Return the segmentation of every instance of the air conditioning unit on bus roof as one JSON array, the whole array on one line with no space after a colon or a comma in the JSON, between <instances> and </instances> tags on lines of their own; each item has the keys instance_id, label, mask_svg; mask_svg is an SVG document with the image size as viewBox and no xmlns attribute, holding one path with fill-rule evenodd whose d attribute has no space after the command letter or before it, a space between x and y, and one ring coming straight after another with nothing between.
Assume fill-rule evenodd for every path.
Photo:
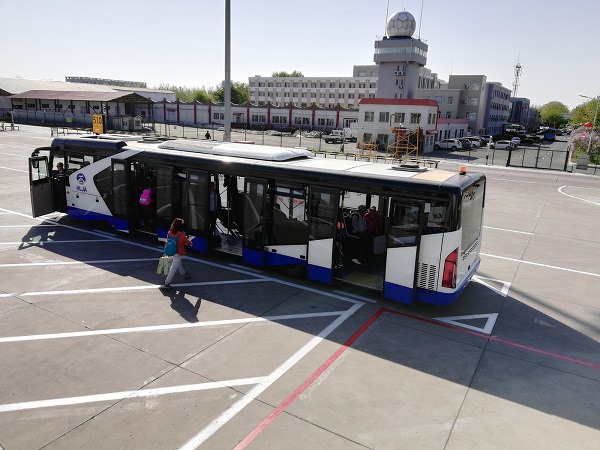
<instances>
[{"instance_id":1,"label":"air conditioning unit on bus roof","mask_svg":"<svg viewBox=\"0 0 600 450\"><path fill-rule=\"evenodd\" d=\"M395 71L395 75L398 76L402 76L406 73L403 71Z\"/></svg>"}]
</instances>

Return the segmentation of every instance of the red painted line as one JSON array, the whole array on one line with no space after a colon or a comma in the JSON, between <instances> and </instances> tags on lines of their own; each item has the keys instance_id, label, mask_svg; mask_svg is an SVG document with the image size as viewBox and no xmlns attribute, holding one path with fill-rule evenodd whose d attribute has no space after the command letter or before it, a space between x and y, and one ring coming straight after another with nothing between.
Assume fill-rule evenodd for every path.
<instances>
[{"instance_id":1,"label":"red painted line","mask_svg":"<svg viewBox=\"0 0 600 450\"><path fill-rule=\"evenodd\" d=\"M233 449L240 450L244 449L267 427L297 398L353 344L386 310L381 308L364 324L325 362L291 394L276 408L258 425Z\"/></svg>"},{"instance_id":2,"label":"red painted line","mask_svg":"<svg viewBox=\"0 0 600 450\"><path fill-rule=\"evenodd\" d=\"M459 327L429 319L424 318L387 309L383 312L394 314L432 324L447 328L464 333L479 337L510 346L541 354L555 358L598 369L600 369L600 365L576 359L562 355L545 351L543 350L498 338Z\"/></svg>"},{"instance_id":3,"label":"red painted line","mask_svg":"<svg viewBox=\"0 0 600 450\"><path fill-rule=\"evenodd\" d=\"M240 450L244 449L314 382L384 313L389 313L450 329L492 341L511 346L582 365L594 368L600 369L600 365L549 352L487 335L469 330L460 327L413 315L392 310L385 308L381 308L364 324L324 363L275 409L241 441L233 450Z\"/></svg>"}]
</instances>

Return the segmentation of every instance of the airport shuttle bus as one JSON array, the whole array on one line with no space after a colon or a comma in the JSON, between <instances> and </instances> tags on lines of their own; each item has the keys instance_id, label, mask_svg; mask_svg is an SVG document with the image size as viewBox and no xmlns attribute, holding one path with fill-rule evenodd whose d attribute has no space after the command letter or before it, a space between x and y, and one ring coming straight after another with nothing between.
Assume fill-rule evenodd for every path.
<instances>
[{"instance_id":1,"label":"airport shuttle bus","mask_svg":"<svg viewBox=\"0 0 600 450\"><path fill-rule=\"evenodd\" d=\"M317 158L307 150L257 145L103 135L54 138L50 146L34 150L29 165L32 211L35 217L58 211L66 198L66 213L71 217L87 221L104 221L119 232L145 234L160 241L164 240L172 220L178 216L184 219L195 250L208 253L216 251L240 255L246 263L261 267L279 266L286 275L300 276L330 284L342 282L358 285L382 292L385 298L404 303L450 304L455 301L479 266L486 179L482 173L469 173L463 168L456 172L427 167ZM66 186L56 188L51 169L61 161L66 171ZM369 214L369 228L361 234L352 229L352 220L359 222L365 209ZM216 188L218 202L210 197L211 184Z\"/></svg>"}]
</instances>

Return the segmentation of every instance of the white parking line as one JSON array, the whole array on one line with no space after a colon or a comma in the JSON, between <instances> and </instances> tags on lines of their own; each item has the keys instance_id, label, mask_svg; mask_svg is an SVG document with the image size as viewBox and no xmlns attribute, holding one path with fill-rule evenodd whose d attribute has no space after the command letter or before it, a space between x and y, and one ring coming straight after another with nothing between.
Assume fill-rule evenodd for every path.
<instances>
[{"instance_id":1,"label":"white parking line","mask_svg":"<svg viewBox=\"0 0 600 450\"><path fill-rule=\"evenodd\" d=\"M39 245L56 244L63 244L82 243L105 242L110 242L112 239L83 239L79 240L36 240L24 241L4 242L0 242L0 245L13 245L30 244L35 246Z\"/></svg>"},{"instance_id":2,"label":"white parking line","mask_svg":"<svg viewBox=\"0 0 600 450\"><path fill-rule=\"evenodd\" d=\"M181 329L209 327L250 323L269 321L279 321L299 319L328 317L333 316L339 316L345 313L345 311L332 311L334 312L310 313L282 315L259 317L253 317L192 323L187 323L163 325L121 328L85 331L34 335L8 337L0 338L0 343L9 343L31 341L80 337L99 336L117 334L148 332Z\"/></svg>"},{"instance_id":3,"label":"white parking line","mask_svg":"<svg viewBox=\"0 0 600 450\"><path fill-rule=\"evenodd\" d=\"M307 354L312 350L324 339L357 311L364 303L354 305L295 353L287 360L261 381L258 385L254 387L229 408L211 422L195 436L180 448L183 449L195 449L204 442L269 387Z\"/></svg>"},{"instance_id":4,"label":"white parking line","mask_svg":"<svg viewBox=\"0 0 600 450\"><path fill-rule=\"evenodd\" d=\"M496 230L522 234L533 235L534 233L507 229L500 228L488 226L483 226L483 228L494 229Z\"/></svg>"},{"instance_id":5,"label":"white parking line","mask_svg":"<svg viewBox=\"0 0 600 450\"><path fill-rule=\"evenodd\" d=\"M34 263L14 263L0 264L0 268L13 267L43 266L68 265L95 265L110 264L119 263L142 262L155 262L158 260L155 258L139 258L135 259L129 259L107 260L100 260L78 261L57 261Z\"/></svg>"},{"instance_id":6,"label":"white parking line","mask_svg":"<svg viewBox=\"0 0 600 450\"><path fill-rule=\"evenodd\" d=\"M156 289L160 288L162 285L151 284L149 285L133 286L81 289L77 289L54 291L41 291L0 294L0 298L4 298L13 296L18 297L47 296L59 296L71 294L104 294L108 292L123 292ZM255 283L272 281L267 279L242 279L240 280L214 281L200 282L180 283L170 285L173 287L181 287L221 285Z\"/></svg>"},{"instance_id":7,"label":"white parking line","mask_svg":"<svg viewBox=\"0 0 600 450\"><path fill-rule=\"evenodd\" d=\"M65 406L96 402L109 401L120 401L129 398L138 398L155 396L178 393L215 389L261 383L265 379L262 377L227 380L171 387L143 389L132 391L125 391L84 396L35 401L24 402L0 405L0 412L6 412L27 410L60 406Z\"/></svg>"},{"instance_id":8,"label":"white parking line","mask_svg":"<svg viewBox=\"0 0 600 450\"><path fill-rule=\"evenodd\" d=\"M0 165L0 169L2 169L6 170L19 172L28 173L28 171L27 170L23 170L17 169L1 166Z\"/></svg>"},{"instance_id":9,"label":"white parking line","mask_svg":"<svg viewBox=\"0 0 600 450\"><path fill-rule=\"evenodd\" d=\"M552 269L560 270L579 274L600 277L600 274L588 272L581 271L573 269L549 265L540 263L532 262L520 259L506 257L495 255L488 254L484 253L480 253L481 256L486 256L506 260L537 266Z\"/></svg>"}]
</instances>

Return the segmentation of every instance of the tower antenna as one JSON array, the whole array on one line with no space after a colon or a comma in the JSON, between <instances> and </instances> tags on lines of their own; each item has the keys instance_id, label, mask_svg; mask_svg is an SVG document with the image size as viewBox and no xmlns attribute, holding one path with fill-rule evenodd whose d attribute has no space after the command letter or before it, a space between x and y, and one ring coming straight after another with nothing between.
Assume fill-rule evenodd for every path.
<instances>
[{"instance_id":1,"label":"tower antenna","mask_svg":"<svg viewBox=\"0 0 600 450\"><path fill-rule=\"evenodd\" d=\"M388 0L386 9L386 13L384 29L384 36L387 36L387 22L389 11L389 0Z\"/></svg>"},{"instance_id":2,"label":"tower antenna","mask_svg":"<svg viewBox=\"0 0 600 450\"><path fill-rule=\"evenodd\" d=\"M418 33L419 41L421 38L420 34L422 18L423 12L423 8L424 0L422 0L421 9L420 17L419 22L419 28Z\"/></svg>"},{"instance_id":3,"label":"tower antenna","mask_svg":"<svg viewBox=\"0 0 600 450\"><path fill-rule=\"evenodd\" d=\"M521 74L522 68L521 64L519 62L519 57L517 63L514 67L514 73L515 77L513 83L513 92L512 94L513 98L517 97L518 90L519 86L519 79Z\"/></svg>"}]
</instances>

